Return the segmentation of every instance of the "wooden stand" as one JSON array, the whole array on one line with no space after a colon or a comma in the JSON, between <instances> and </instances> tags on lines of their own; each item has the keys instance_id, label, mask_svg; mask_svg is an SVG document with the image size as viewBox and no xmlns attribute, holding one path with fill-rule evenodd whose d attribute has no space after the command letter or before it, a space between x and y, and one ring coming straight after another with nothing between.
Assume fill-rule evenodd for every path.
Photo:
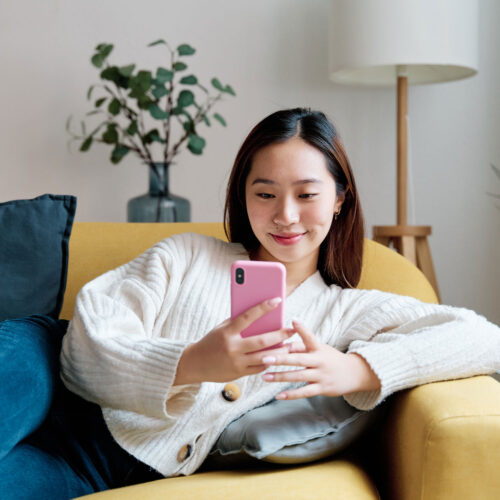
<instances>
[{"instance_id":1,"label":"wooden stand","mask_svg":"<svg viewBox=\"0 0 500 500\"><path fill-rule=\"evenodd\" d=\"M373 239L378 242L387 246L393 245L396 251L408 259L421 270L433 286L439 301L441 301L429 245L427 239L433 229L429 226L407 226L407 219L407 97L407 79L405 67L398 67L397 124L397 218L398 224L394 226L373 226Z\"/></svg>"},{"instance_id":2,"label":"wooden stand","mask_svg":"<svg viewBox=\"0 0 500 500\"><path fill-rule=\"evenodd\" d=\"M373 240L386 246L393 245L396 251L409 260L421 270L433 287L440 303L441 301L438 286L427 237L431 234L432 230L431 226L373 226Z\"/></svg>"}]
</instances>

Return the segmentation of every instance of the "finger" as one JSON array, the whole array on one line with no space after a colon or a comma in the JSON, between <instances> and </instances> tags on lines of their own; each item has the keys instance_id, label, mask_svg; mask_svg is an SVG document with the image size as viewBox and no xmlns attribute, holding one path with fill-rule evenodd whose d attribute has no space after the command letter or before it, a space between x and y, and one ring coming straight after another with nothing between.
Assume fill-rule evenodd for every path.
<instances>
[{"instance_id":1,"label":"finger","mask_svg":"<svg viewBox=\"0 0 500 500\"><path fill-rule=\"evenodd\" d=\"M287 390L280 393L274 399L286 399L291 400L310 397L322 394L321 393L321 388L320 384L309 384L307 385L295 390Z\"/></svg>"},{"instance_id":2,"label":"finger","mask_svg":"<svg viewBox=\"0 0 500 500\"><path fill-rule=\"evenodd\" d=\"M261 361L263 364L279 366L283 365L290 366L317 367L319 363L317 355L313 353L306 352L302 353L294 353L275 355L268 355L261 352Z\"/></svg>"},{"instance_id":3,"label":"finger","mask_svg":"<svg viewBox=\"0 0 500 500\"><path fill-rule=\"evenodd\" d=\"M239 343L239 351L248 354L258 352L273 346L281 347L280 343L289 338L295 333L295 329L289 328L283 329L243 338L242 337Z\"/></svg>"},{"instance_id":4,"label":"finger","mask_svg":"<svg viewBox=\"0 0 500 500\"><path fill-rule=\"evenodd\" d=\"M283 300L279 297L275 297L248 309L244 312L237 316L231 320L231 324L236 332L240 332L249 326L255 321L278 306L278 304Z\"/></svg>"},{"instance_id":5,"label":"finger","mask_svg":"<svg viewBox=\"0 0 500 500\"><path fill-rule=\"evenodd\" d=\"M319 348L321 344L320 343L312 332L307 328L301 322L297 320L293 320L292 323L297 332L301 337L305 345L307 350L315 350Z\"/></svg>"},{"instance_id":6,"label":"finger","mask_svg":"<svg viewBox=\"0 0 500 500\"><path fill-rule=\"evenodd\" d=\"M263 355L262 352L256 352L254 353L250 353L246 354L246 360L249 367L258 366L263 366L266 370L270 365L262 363L262 359ZM278 355L284 354L288 354L288 350L286 346L271 350L265 352L265 356L272 356L276 357Z\"/></svg>"},{"instance_id":7,"label":"finger","mask_svg":"<svg viewBox=\"0 0 500 500\"><path fill-rule=\"evenodd\" d=\"M318 370L306 368L301 369L283 372L268 372L262 375L262 379L267 382L307 382L309 383L318 382L319 376Z\"/></svg>"},{"instance_id":8,"label":"finger","mask_svg":"<svg viewBox=\"0 0 500 500\"><path fill-rule=\"evenodd\" d=\"M285 345L288 349L288 353L292 353L307 352L307 350L303 342L289 342L291 343L286 343Z\"/></svg>"}]
</instances>

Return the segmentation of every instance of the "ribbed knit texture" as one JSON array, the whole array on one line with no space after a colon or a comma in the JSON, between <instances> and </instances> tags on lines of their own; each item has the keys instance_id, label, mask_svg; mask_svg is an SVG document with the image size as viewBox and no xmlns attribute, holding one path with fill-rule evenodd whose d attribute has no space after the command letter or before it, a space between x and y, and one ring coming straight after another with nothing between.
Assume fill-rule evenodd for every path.
<instances>
[{"instance_id":1,"label":"ribbed knit texture","mask_svg":"<svg viewBox=\"0 0 500 500\"><path fill-rule=\"evenodd\" d=\"M102 407L105 420L116 441L128 452L168 477L193 473L202 463L220 434L229 423L248 411L267 402L284 389L298 387L300 383L270 383L262 381L261 374L241 378L235 381L242 391L240 397L232 403L221 397L225 383L208 382L173 386L178 362L186 346L197 341L230 316L230 267L233 260L250 258L241 245L226 243L210 237L189 233L165 239L134 260L91 281L78 293L74 316L64 340L61 356L62 379L69 389ZM490 373L500 370L500 328L468 309L422 303L415 299L372 290L344 290L334 285L328 287L316 271L286 298L285 308L286 326L290 326L293 318L300 319L320 340L344 352L356 352L365 358L381 381L381 390L345 395L346 402L360 409L371 409L395 391L434 381ZM184 462L178 462L177 453L186 444L192 445L192 453ZM272 367L272 371L293 370L297 367ZM288 342L301 339L296 333Z\"/></svg>"}]
</instances>

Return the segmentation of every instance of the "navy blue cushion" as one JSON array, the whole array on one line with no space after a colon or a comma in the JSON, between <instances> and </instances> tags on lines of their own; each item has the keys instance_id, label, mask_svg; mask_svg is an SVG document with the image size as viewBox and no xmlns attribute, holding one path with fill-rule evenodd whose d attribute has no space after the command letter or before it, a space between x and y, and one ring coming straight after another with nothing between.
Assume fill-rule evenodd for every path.
<instances>
[{"instance_id":1,"label":"navy blue cushion","mask_svg":"<svg viewBox=\"0 0 500 500\"><path fill-rule=\"evenodd\" d=\"M68 260L68 245L76 208L76 197L68 195L57 195L47 194L33 199L12 201L0 203L0 321L35 314L44 314L57 319L61 310L66 283Z\"/></svg>"}]
</instances>

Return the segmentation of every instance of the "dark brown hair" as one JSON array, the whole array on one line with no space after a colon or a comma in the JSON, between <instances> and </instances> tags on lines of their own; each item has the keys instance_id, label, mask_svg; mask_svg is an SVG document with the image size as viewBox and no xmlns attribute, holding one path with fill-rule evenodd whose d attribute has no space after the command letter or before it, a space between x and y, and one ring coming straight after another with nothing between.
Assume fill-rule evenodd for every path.
<instances>
[{"instance_id":1,"label":"dark brown hair","mask_svg":"<svg viewBox=\"0 0 500 500\"><path fill-rule=\"evenodd\" d=\"M322 152L326 160L327 166L335 181L337 196L345 196L338 219L333 219L329 232L320 246L318 268L324 281L329 285L335 284L344 288L353 288L357 286L361 274L364 234L364 224L361 206L350 164L346 152L334 126L322 112L299 108L274 112L255 126L243 143L238 152L228 181L224 214L225 231L229 241L241 243L248 252L254 252L260 245L251 227L246 209L245 186L251 167L253 158L257 151L273 143L282 143L294 137L298 137Z\"/></svg>"}]
</instances>

